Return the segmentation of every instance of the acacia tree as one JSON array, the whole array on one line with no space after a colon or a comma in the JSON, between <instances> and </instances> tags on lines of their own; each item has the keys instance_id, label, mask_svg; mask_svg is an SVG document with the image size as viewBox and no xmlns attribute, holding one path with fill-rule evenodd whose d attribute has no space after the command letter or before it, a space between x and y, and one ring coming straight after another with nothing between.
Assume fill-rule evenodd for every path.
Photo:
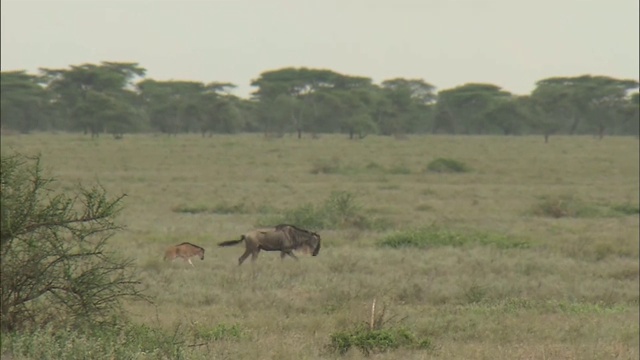
<instances>
[{"instance_id":1,"label":"acacia tree","mask_svg":"<svg viewBox=\"0 0 640 360\"><path fill-rule=\"evenodd\" d=\"M628 133L633 134L636 136L640 136L640 93L636 92L628 96L627 102L624 108L624 114L622 120L623 133Z\"/></svg>"},{"instance_id":2,"label":"acacia tree","mask_svg":"<svg viewBox=\"0 0 640 360\"><path fill-rule=\"evenodd\" d=\"M539 84L528 99L528 109L532 116L531 128L541 131L547 144L550 136L559 132L564 129L569 129L576 125L577 112L576 105L572 100L571 92L565 88L551 85Z\"/></svg>"},{"instance_id":3,"label":"acacia tree","mask_svg":"<svg viewBox=\"0 0 640 360\"><path fill-rule=\"evenodd\" d=\"M330 70L301 68L284 68L276 70L263 72L258 79L252 81L251 85L259 88L253 94L254 98L262 104L261 110L274 112L261 115L265 128L277 124L285 129L294 128L299 139L304 131L314 131L321 128L327 128L325 113L322 108L328 98L326 94L346 93L346 92L371 86L371 78L343 75Z\"/></svg>"},{"instance_id":4,"label":"acacia tree","mask_svg":"<svg viewBox=\"0 0 640 360\"><path fill-rule=\"evenodd\" d=\"M106 129L112 128L114 135L135 129L137 116L132 103L135 97L132 91L134 80L139 77L143 77L146 71L135 63L103 62L99 65L91 64L73 65L68 69L41 69L49 91L52 97L52 104L71 117L72 126L74 130L83 130L86 134L90 132L92 137L97 137ZM115 120L115 124L110 123Z\"/></svg>"},{"instance_id":5,"label":"acacia tree","mask_svg":"<svg viewBox=\"0 0 640 360\"><path fill-rule=\"evenodd\" d=\"M430 118L430 107L436 102L435 87L421 79L412 79L397 78L383 81L382 86L384 96L388 99L388 105L386 109L387 116L381 119L379 125L383 134L401 133L418 131L427 129L426 123Z\"/></svg>"},{"instance_id":6,"label":"acacia tree","mask_svg":"<svg viewBox=\"0 0 640 360\"><path fill-rule=\"evenodd\" d=\"M120 302L123 297L145 298L132 272L132 262L106 250L106 242L120 227L114 221L124 195L110 199L102 187L81 188L72 196L51 191L53 179L43 176L39 158L30 159L17 154L7 155L3 153L0 166L1 202L0 261L0 326L3 331L17 330L29 325L36 326L49 322L98 322L107 321L121 310Z\"/></svg>"},{"instance_id":7,"label":"acacia tree","mask_svg":"<svg viewBox=\"0 0 640 360\"><path fill-rule=\"evenodd\" d=\"M497 99L491 108L484 114L487 124L493 127L498 128L502 131L504 135L510 135L519 134L528 120L528 114L526 110L526 97L520 96L510 96L508 97L501 97Z\"/></svg>"},{"instance_id":8,"label":"acacia tree","mask_svg":"<svg viewBox=\"0 0 640 360\"><path fill-rule=\"evenodd\" d=\"M19 131L23 133L27 133L43 125L44 116L48 109L48 101L47 94L43 86L41 77L27 74L25 71L0 72L0 86L1 112L2 126Z\"/></svg>"},{"instance_id":9,"label":"acacia tree","mask_svg":"<svg viewBox=\"0 0 640 360\"><path fill-rule=\"evenodd\" d=\"M208 131L210 137L213 132L228 133L233 133L237 131L242 127L242 123L240 113L237 108L238 98L230 94L230 90L235 88L235 84L214 82L204 86L202 93L196 96L197 100L199 125L203 138Z\"/></svg>"},{"instance_id":10,"label":"acacia tree","mask_svg":"<svg viewBox=\"0 0 640 360\"><path fill-rule=\"evenodd\" d=\"M502 99L509 98L511 94L492 84L482 84L470 83L454 88L441 91L438 93L437 114L440 122L449 119L457 126L461 127L466 134L481 134L486 132L489 128L490 123L487 120L486 114L496 103Z\"/></svg>"},{"instance_id":11,"label":"acacia tree","mask_svg":"<svg viewBox=\"0 0 640 360\"><path fill-rule=\"evenodd\" d=\"M575 77L554 77L541 80L536 83L536 88L532 94L544 108L556 112L571 110L567 114L571 123L569 129L570 135L578 132L584 123L596 133L598 137L602 138L606 129L611 127L623 113L628 91L639 88L638 82L634 80L617 79L604 76L583 75ZM558 102L555 96L539 96L542 94L562 94L562 103ZM560 106L559 110L553 108Z\"/></svg>"},{"instance_id":12,"label":"acacia tree","mask_svg":"<svg viewBox=\"0 0 640 360\"><path fill-rule=\"evenodd\" d=\"M197 118L196 107L197 98L204 88L204 84L200 82L184 81L158 81L150 79L146 79L136 84L143 106L149 117L151 126L156 129L168 135L177 135L177 133L188 129L189 117L195 117L194 122L200 122Z\"/></svg>"}]
</instances>

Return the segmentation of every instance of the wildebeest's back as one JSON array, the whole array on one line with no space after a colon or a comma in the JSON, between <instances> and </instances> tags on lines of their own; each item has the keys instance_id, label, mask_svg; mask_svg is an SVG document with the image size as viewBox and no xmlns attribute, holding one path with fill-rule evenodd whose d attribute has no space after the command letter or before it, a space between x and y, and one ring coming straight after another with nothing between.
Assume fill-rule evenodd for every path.
<instances>
[{"instance_id":1,"label":"wildebeest's back","mask_svg":"<svg viewBox=\"0 0 640 360\"><path fill-rule=\"evenodd\" d=\"M267 251L276 251L291 250L295 249L294 243L292 241L288 233L283 231L274 231L271 229L267 230L256 230L256 237L258 240L260 249Z\"/></svg>"}]
</instances>

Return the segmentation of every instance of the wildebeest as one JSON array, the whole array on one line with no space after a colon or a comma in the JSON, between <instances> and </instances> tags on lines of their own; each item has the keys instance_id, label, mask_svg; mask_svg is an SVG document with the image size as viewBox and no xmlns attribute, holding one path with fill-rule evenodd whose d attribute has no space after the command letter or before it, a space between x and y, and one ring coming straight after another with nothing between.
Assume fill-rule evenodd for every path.
<instances>
[{"instance_id":1,"label":"wildebeest","mask_svg":"<svg viewBox=\"0 0 640 360\"><path fill-rule=\"evenodd\" d=\"M172 261L179 257L188 262L193 266L194 266L190 258L195 256L199 256L202 261L204 259L204 255L205 249L196 245L192 244L188 242L184 242L175 246L171 246L165 251L164 260L170 260Z\"/></svg>"},{"instance_id":2,"label":"wildebeest","mask_svg":"<svg viewBox=\"0 0 640 360\"><path fill-rule=\"evenodd\" d=\"M260 250L271 251L280 251L282 260L286 254L297 260L297 257L293 254L293 250L301 250L311 252L313 256L317 256L320 250L321 244L321 239L319 234L287 224L280 224L272 228L266 228L256 229L242 235L240 239L221 242L218 246L230 246L245 242L246 250L238 260L240 266L250 254L252 257L252 262L256 260Z\"/></svg>"}]
</instances>

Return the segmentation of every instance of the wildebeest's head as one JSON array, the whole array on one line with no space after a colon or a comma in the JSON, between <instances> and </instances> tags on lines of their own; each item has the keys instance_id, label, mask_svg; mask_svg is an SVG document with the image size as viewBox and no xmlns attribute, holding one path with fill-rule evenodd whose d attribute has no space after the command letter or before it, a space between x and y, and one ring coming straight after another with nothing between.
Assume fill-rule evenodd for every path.
<instances>
[{"instance_id":1,"label":"wildebeest's head","mask_svg":"<svg viewBox=\"0 0 640 360\"><path fill-rule=\"evenodd\" d=\"M204 260L204 256L205 250L204 248L200 248L199 252L198 254L200 255L200 259L203 260Z\"/></svg>"}]
</instances>

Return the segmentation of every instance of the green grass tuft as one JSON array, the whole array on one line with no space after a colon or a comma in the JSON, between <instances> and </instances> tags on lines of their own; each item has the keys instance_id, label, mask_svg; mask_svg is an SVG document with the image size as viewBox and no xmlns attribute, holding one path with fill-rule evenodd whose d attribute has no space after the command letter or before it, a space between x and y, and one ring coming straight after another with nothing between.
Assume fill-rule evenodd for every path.
<instances>
[{"instance_id":1,"label":"green grass tuft","mask_svg":"<svg viewBox=\"0 0 640 360\"><path fill-rule=\"evenodd\" d=\"M196 326L196 333L198 337L206 341L231 340L236 340L240 339L244 336L244 332L239 325L227 325L222 323L217 325L213 327L207 327L203 325Z\"/></svg>"},{"instance_id":2,"label":"green grass tuft","mask_svg":"<svg viewBox=\"0 0 640 360\"><path fill-rule=\"evenodd\" d=\"M405 328L397 328L374 330L370 330L363 325L353 330L341 331L331 334L329 348L333 352L338 353L342 355L347 353L352 347L359 349L366 357L373 353L381 353L400 348L400 347L413 348L431 349L433 345L429 339L417 340L414 334Z\"/></svg>"},{"instance_id":3,"label":"green grass tuft","mask_svg":"<svg viewBox=\"0 0 640 360\"><path fill-rule=\"evenodd\" d=\"M343 172L343 170L340 165L340 162L338 158L334 158L330 160L317 160L312 166L310 173L313 174L337 174Z\"/></svg>"},{"instance_id":4,"label":"green grass tuft","mask_svg":"<svg viewBox=\"0 0 640 360\"><path fill-rule=\"evenodd\" d=\"M537 216L556 218L570 217L575 218L586 218L609 217L635 215L640 213L639 205L633 205L628 203L615 205L605 205L591 204L577 198L576 196L563 194L565 195L549 196L541 197L538 203L533 206L532 213Z\"/></svg>"},{"instance_id":5,"label":"green grass tuft","mask_svg":"<svg viewBox=\"0 0 640 360\"><path fill-rule=\"evenodd\" d=\"M504 235L480 232L466 232L456 231L436 226L430 226L428 227L395 233L385 237L379 242L379 246L385 247L398 248L409 247L420 248L439 247L444 246L459 247L469 245L488 245L503 249L516 248L526 248L530 246L527 242L509 237Z\"/></svg>"},{"instance_id":6,"label":"green grass tuft","mask_svg":"<svg viewBox=\"0 0 640 360\"><path fill-rule=\"evenodd\" d=\"M636 204L636 205L628 203L624 203L626 204L620 204L611 206L611 209L616 212L623 216L630 215L635 215L640 214L640 206Z\"/></svg>"},{"instance_id":7,"label":"green grass tuft","mask_svg":"<svg viewBox=\"0 0 640 360\"><path fill-rule=\"evenodd\" d=\"M314 229L347 229L351 228L360 229L370 229L381 230L390 228L392 225L390 221L379 218L375 218L368 216L362 207L356 200L355 196L349 192L339 191L332 193L322 204L318 205L307 203L293 209L286 210L282 216L277 216L265 217L258 220L258 226L268 226L278 223L292 223L305 228Z\"/></svg>"},{"instance_id":8,"label":"green grass tuft","mask_svg":"<svg viewBox=\"0 0 640 360\"><path fill-rule=\"evenodd\" d=\"M268 213L273 211L272 207L264 205L257 207L248 205L244 203L239 203L231 204L224 201L213 206L199 205L182 205L174 206L171 210L176 213L195 214L220 214L224 215L233 214Z\"/></svg>"},{"instance_id":9,"label":"green grass tuft","mask_svg":"<svg viewBox=\"0 0 640 360\"><path fill-rule=\"evenodd\" d=\"M439 158L430 162L427 166L427 171L431 172L442 173L461 173L470 172L471 168L467 165L460 161L452 159L444 158Z\"/></svg>"}]
</instances>

